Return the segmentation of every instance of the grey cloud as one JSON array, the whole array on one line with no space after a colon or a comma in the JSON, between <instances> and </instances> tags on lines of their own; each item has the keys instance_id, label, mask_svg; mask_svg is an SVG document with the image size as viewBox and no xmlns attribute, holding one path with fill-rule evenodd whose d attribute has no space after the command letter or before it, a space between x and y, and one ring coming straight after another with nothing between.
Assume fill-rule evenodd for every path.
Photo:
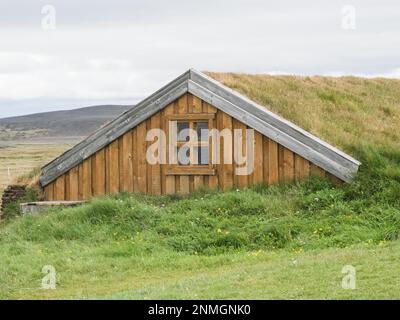
<instances>
[{"instance_id":1,"label":"grey cloud","mask_svg":"<svg viewBox=\"0 0 400 320\"><path fill-rule=\"evenodd\" d=\"M259 73L320 74L352 74L368 76L376 75L392 77L399 77L400 36L400 3L396 0L375 1L371 0L325 1L310 0L300 1L271 1L251 0L245 1L221 0L187 1L179 0L161 1L51 0L20 0L8 1L2 0L0 6L0 117L10 115L20 107L22 112L26 112L30 104L35 111L48 110L54 102L54 108L81 106L85 104L106 103L134 103L190 67L202 70ZM46 31L41 29L41 7L46 4L55 5L57 17L56 30ZM342 9L344 5L353 5L356 10L356 30L345 30L341 29ZM14 108L9 108L11 101Z\"/></svg>"}]
</instances>

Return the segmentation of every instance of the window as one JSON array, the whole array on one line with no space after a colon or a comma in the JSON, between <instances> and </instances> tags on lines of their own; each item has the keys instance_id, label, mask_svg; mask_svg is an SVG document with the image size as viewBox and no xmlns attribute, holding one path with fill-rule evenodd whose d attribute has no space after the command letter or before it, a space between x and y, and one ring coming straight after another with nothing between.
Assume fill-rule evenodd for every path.
<instances>
[{"instance_id":1,"label":"window","mask_svg":"<svg viewBox=\"0 0 400 320\"><path fill-rule=\"evenodd\" d=\"M202 121L178 121L177 124L177 157L179 165L208 165L209 161L208 122ZM193 136L191 137L191 133Z\"/></svg>"},{"instance_id":2,"label":"window","mask_svg":"<svg viewBox=\"0 0 400 320\"><path fill-rule=\"evenodd\" d=\"M181 175L179 174L192 175L214 175L215 171L211 163L210 158L211 157L210 150L211 139L209 137L209 129L211 129L213 122L214 114L188 114L186 115L169 115L167 118L168 121L176 121L176 154L177 164L168 164L166 172L168 174Z\"/></svg>"},{"instance_id":3,"label":"window","mask_svg":"<svg viewBox=\"0 0 400 320\"><path fill-rule=\"evenodd\" d=\"M177 125L177 131L178 135L177 140L179 142L184 142L189 141L189 122L178 122Z\"/></svg>"}]
</instances>

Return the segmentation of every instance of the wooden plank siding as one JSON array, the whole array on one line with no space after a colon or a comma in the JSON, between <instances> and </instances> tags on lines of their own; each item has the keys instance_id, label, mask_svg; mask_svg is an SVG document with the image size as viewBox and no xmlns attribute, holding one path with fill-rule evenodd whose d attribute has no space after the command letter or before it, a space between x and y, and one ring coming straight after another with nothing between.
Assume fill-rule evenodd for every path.
<instances>
[{"instance_id":1,"label":"wooden plank siding","mask_svg":"<svg viewBox=\"0 0 400 320\"><path fill-rule=\"evenodd\" d=\"M177 101L175 112L177 114L184 115L188 114L189 101L191 100L187 98L191 96L187 94L179 98ZM184 194L188 194L190 191L190 177L186 175L181 175L177 176L177 180L179 180L179 184L178 182L179 188L177 189L177 193Z\"/></svg>"},{"instance_id":2,"label":"wooden plank siding","mask_svg":"<svg viewBox=\"0 0 400 320\"><path fill-rule=\"evenodd\" d=\"M175 114L183 115L194 114L213 114L209 118L209 127L221 131L226 128L231 129L249 129L246 125L217 109L208 103L190 94L186 94L135 127L45 187L44 191L46 200L86 200L92 197L111 193L126 192L146 193L155 195L180 193L185 194L201 188L228 190L232 188L241 188L256 184L272 185L279 182L286 183L301 181L313 175L329 178L337 184L341 181L312 163L258 132L254 130L254 171L249 175L236 175L234 170L242 166L235 165L234 159L241 153L246 155L246 132L242 131L242 150L233 146L225 149L223 134L218 145L210 145L210 163L213 155L219 147L220 153L220 163L213 166L215 174L184 174L174 175L166 174L166 165L150 165L146 160L146 152L149 145L153 143L145 141L148 130L159 128L163 129L168 139L168 116ZM225 152L230 152L231 161L224 162ZM167 150L167 160L169 159Z\"/></svg>"}]
</instances>

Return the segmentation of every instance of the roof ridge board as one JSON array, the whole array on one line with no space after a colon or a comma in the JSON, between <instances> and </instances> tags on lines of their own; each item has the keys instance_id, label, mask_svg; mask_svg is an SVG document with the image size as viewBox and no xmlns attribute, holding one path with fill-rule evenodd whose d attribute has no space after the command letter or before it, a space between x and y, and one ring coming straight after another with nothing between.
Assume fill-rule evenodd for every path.
<instances>
[{"instance_id":1,"label":"roof ridge board","mask_svg":"<svg viewBox=\"0 0 400 320\"><path fill-rule=\"evenodd\" d=\"M358 167L356 166L348 168L335 161L311 147L305 144L284 132L281 131L271 124L238 106L224 98L193 81L189 80L189 92L195 95L209 103L213 104L215 107L250 126L264 135L272 139L277 141L284 146L294 152L300 155L343 180L347 182L351 181L355 172L357 171Z\"/></svg>"},{"instance_id":2,"label":"roof ridge board","mask_svg":"<svg viewBox=\"0 0 400 320\"><path fill-rule=\"evenodd\" d=\"M339 154L327 146L320 143L320 141L316 140L311 137L307 135L303 135L303 131L295 131L290 128L283 128L279 125L277 125L275 121L271 121L270 115L266 115L266 113L259 110L260 113L258 114L254 111L248 112L255 115L267 123L271 124L272 126L297 140L303 144L308 146L312 148L316 151L322 154L331 158L335 161L341 164L345 167L351 168L357 166L358 168L359 163L354 162L348 159L343 157Z\"/></svg>"},{"instance_id":3,"label":"roof ridge board","mask_svg":"<svg viewBox=\"0 0 400 320\"><path fill-rule=\"evenodd\" d=\"M217 93L221 96L230 100L229 98L235 98L241 100L241 102L248 106L252 107L261 111L263 115L269 115L276 126L282 129L291 130L301 135L306 138L313 140L331 152L335 153L339 156L357 165L361 164L359 161L335 147L286 119L276 114L264 107L251 100L247 97L228 87L205 74L194 69L190 69L190 80L194 81L204 86L204 81L215 88L208 87L208 89L219 89L223 91L219 92L211 91ZM233 97L229 97L230 94ZM226 94L224 95L224 90Z\"/></svg>"},{"instance_id":4,"label":"roof ridge board","mask_svg":"<svg viewBox=\"0 0 400 320\"><path fill-rule=\"evenodd\" d=\"M86 138L76 145L70 149L65 152L57 158L42 167L43 174L51 168L60 164L66 158L76 153L83 148L88 144L97 139L100 135L106 133L109 127L110 127L118 124L131 114L133 112L137 112L139 108L145 106L148 102L156 97L162 96L165 92L163 91L169 91L173 89L182 83L186 82L189 78L189 71L187 71L150 95L130 109L126 111L118 117L113 120L103 127L98 129Z\"/></svg>"},{"instance_id":5,"label":"roof ridge board","mask_svg":"<svg viewBox=\"0 0 400 320\"><path fill-rule=\"evenodd\" d=\"M135 110L136 106L132 108L123 113L119 116L108 123L103 127L101 127L96 130L90 135L86 138L71 148L55 159L51 162L42 167L42 172L45 173L53 166L57 166L61 162L62 162L64 158L76 153L86 145L89 144L96 139L107 130L107 128L111 127L116 124L129 113Z\"/></svg>"},{"instance_id":6,"label":"roof ridge board","mask_svg":"<svg viewBox=\"0 0 400 320\"><path fill-rule=\"evenodd\" d=\"M57 165L54 165L45 172L43 174L40 179L41 185L44 186L52 181L95 153L133 128L140 123L147 119L152 115L162 109L170 103L174 101L188 91L188 87L187 80L186 80L172 88L163 95L147 102L147 104L143 105L139 108L135 108L135 113L129 115L124 121L120 121L117 125L109 128L109 130L86 145L79 150L63 159L61 163Z\"/></svg>"}]
</instances>

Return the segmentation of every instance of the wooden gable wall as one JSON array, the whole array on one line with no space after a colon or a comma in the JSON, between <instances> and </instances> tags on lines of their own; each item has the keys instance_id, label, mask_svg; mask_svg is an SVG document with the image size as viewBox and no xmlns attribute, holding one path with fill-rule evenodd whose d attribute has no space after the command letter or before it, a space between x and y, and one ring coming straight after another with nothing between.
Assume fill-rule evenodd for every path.
<instances>
[{"instance_id":1,"label":"wooden gable wall","mask_svg":"<svg viewBox=\"0 0 400 320\"><path fill-rule=\"evenodd\" d=\"M233 118L209 104L190 94L186 94L166 107L81 163L45 187L45 197L46 201L79 200L85 200L94 196L122 192L137 192L157 195L178 193L185 194L200 188L219 188L226 191L232 188L241 188L254 184L263 184L271 185L280 182L290 182L299 181L312 175L321 176L328 176L337 182L336 178L310 162L256 131L254 136L255 142L254 146L255 166L253 173L247 176L241 176L235 175L235 164L222 164L215 165L216 171L215 175L166 175L166 165L149 165L146 160L146 153L147 147L154 142L146 142L146 135L148 130L154 128L161 128L165 130L167 115L172 114L211 113L215 114L213 126L220 131L225 128L236 129L246 129L246 125ZM223 159L223 143L221 143L221 159Z\"/></svg>"}]
</instances>

